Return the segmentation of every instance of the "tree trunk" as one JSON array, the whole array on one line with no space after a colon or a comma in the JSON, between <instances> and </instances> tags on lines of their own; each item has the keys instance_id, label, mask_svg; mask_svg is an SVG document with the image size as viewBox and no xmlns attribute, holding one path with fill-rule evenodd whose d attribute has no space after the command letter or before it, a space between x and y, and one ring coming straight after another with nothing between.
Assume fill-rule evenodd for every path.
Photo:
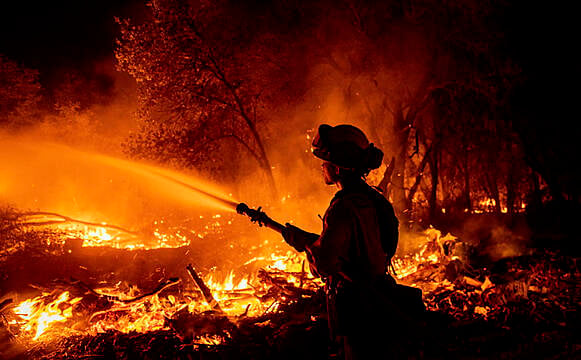
<instances>
[{"instance_id":1,"label":"tree trunk","mask_svg":"<svg viewBox=\"0 0 581 360\"><path fill-rule=\"evenodd\" d=\"M257 143L262 161L261 164L262 169L264 170L273 196L273 198L277 198L277 189L274 177L272 171L272 167L263 145L262 140L254 125L252 122L248 122L250 128L254 137L254 138Z\"/></svg>"},{"instance_id":2,"label":"tree trunk","mask_svg":"<svg viewBox=\"0 0 581 360\"><path fill-rule=\"evenodd\" d=\"M382 180L380 182L377 186L381 191L385 197L389 199L391 188L389 185L391 182L392 175L395 167L395 157L392 157L389 164L388 164L383 176Z\"/></svg>"},{"instance_id":3,"label":"tree trunk","mask_svg":"<svg viewBox=\"0 0 581 360\"><path fill-rule=\"evenodd\" d=\"M495 178L494 178L488 174L486 176L488 184L488 190L489 196L493 199L495 203L494 207L495 209L495 213L501 214L501 211L500 196L497 183Z\"/></svg>"},{"instance_id":4,"label":"tree trunk","mask_svg":"<svg viewBox=\"0 0 581 360\"><path fill-rule=\"evenodd\" d=\"M539 177L536 172L532 169L531 174L533 186L533 193L530 197L532 201L535 206L540 206L542 203L542 194L540 186Z\"/></svg>"},{"instance_id":5,"label":"tree trunk","mask_svg":"<svg viewBox=\"0 0 581 360\"><path fill-rule=\"evenodd\" d=\"M464 173L464 209L468 209L468 212L472 212L471 196L470 195L471 191L470 182L469 156L469 154L466 145L464 148L464 159L463 157Z\"/></svg>"},{"instance_id":6,"label":"tree trunk","mask_svg":"<svg viewBox=\"0 0 581 360\"><path fill-rule=\"evenodd\" d=\"M210 52L209 59L214 67L214 74L218 80L224 84L230 93L239 114L247 125L258 147L258 154L261 160L259 163L260 167L265 171L271 190L273 198L277 198L277 191L271 165L263 144L261 137L256 128L256 115L253 119L248 112L245 104L238 92L237 87L233 85L227 77L225 72Z\"/></svg>"},{"instance_id":7,"label":"tree trunk","mask_svg":"<svg viewBox=\"0 0 581 360\"><path fill-rule=\"evenodd\" d=\"M407 160L407 146L410 129L404 117L402 106L399 104L395 111L394 118L393 135L395 139L396 151L395 167L392 179L392 191L395 209L398 211L399 215L404 217L403 222L409 218L409 209L407 208L404 184L405 182L405 168Z\"/></svg>"},{"instance_id":8,"label":"tree trunk","mask_svg":"<svg viewBox=\"0 0 581 360\"><path fill-rule=\"evenodd\" d=\"M436 217L437 207L437 192L439 172L439 163L438 156L439 156L437 147L432 150L430 159L431 185L431 191L429 199L429 217L430 223L434 223Z\"/></svg>"},{"instance_id":9,"label":"tree trunk","mask_svg":"<svg viewBox=\"0 0 581 360\"><path fill-rule=\"evenodd\" d=\"M276 185L272 171L272 167L264 147L261 137L256 128L255 122L250 118L242 102L235 91L236 90L232 90L234 97L239 109L240 114L248 126L255 141L258 147L259 155L261 160L259 163L262 169L264 170L267 177L273 198L277 198L277 190Z\"/></svg>"},{"instance_id":10,"label":"tree trunk","mask_svg":"<svg viewBox=\"0 0 581 360\"><path fill-rule=\"evenodd\" d=\"M506 199L507 203L506 205L507 209L507 213L512 216L514 214L515 206L515 198L516 198L514 177L515 177L514 173L514 169L512 166L509 170L509 173L507 177L507 182L506 186L507 188Z\"/></svg>"},{"instance_id":11,"label":"tree trunk","mask_svg":"<svg viewBox=\"0 0 581 360\"><path fill-rule=\"evenodd\" d=\"M416 177L414 183L410 189L408 193L407 198L406 208L413 209L413 198L423 177L423 173L426 165L431 155L432 145L430 145L426 151L423 158L418 167Z\"/></svg>"}]
</instances>

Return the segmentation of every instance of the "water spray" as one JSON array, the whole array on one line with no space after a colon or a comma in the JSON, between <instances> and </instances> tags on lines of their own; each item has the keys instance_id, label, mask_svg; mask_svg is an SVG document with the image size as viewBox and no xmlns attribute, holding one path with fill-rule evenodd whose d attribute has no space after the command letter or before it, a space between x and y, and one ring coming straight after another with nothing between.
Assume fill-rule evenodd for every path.
<instances>
[{"instance_id":1,"label":"water spray","mask_svg":"<svg viewBox=\"0 0 581 360\"><path fill-rule=\"evenodd\" d=\"M157 172L151 172L156 175L172 182L187 188L200 194L222 203L228 207L236 210L239 205L237 202L222 198L222 197L212 194L199 188L193 186L177 179L161 173Z\"/></svg>"},{"instance_id":2,"label":"water spray","mask_svg":"<svg viewBox=\"0 0 581 360\"><path fill-rule=\"evenodd\" d=\"M285 226L271 219L259 208L255 209L249 208L247 204L237 202L219 190L196 179L174 171L155 166L109 156L97 153L83 151L54 143L42 143L27 141L12 141L8 147L0 148L0 155L3 155L2 151L8 151L5 159L13 159L12 152L16 151L20 154L30 153L37 162L39 158L51 168L56 167L52 163L55 157L49 155L66 154L69 164L69 168L77 168L75 161L85 163L90 160L115 170L136 175L145 184L157 184L152 182L161 182L166 194L170 194L185 202L203 201L205 205L209 205L219 209L233 211L248 216L252 221L281 233L285 230ZM78 223L89 226L105 227L124 232L136 236L135 232L116 226L90 222L62 215L55 212L37 212L22 215L28 215L27 225L46 225L61 224L67 222ZM200 195L203 199L179 192L180 188L185 189L193 195ZM48 154L46 159L39 157ZM28 162L21 160L18 164ZM178 186L173 189L170 184ZM33 172L31 178L35 177ZM17 165L13 166L18 169Z\"/></svg>"}]
</instances>

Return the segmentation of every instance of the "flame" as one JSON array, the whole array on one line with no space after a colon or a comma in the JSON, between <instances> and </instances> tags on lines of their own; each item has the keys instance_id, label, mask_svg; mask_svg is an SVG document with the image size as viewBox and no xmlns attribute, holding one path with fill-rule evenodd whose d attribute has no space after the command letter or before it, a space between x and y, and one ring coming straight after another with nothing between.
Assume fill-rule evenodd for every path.
<instances>
[{"instance_id":1,"label":"flame","mask_svg":"<svg viewBox=\"0 0 581 360\"><path fill-rule=\"evenodd\" d=\"M69 300L70 295L68 291L64 291L54 300L45 305L42 296L37 297L33 299L26 300L21 303L14 309L14 313L18 315L26 323L23 327L23 331L34 333L33 339L36 340L48 330L48 328L56 323L61 323L72 317L72 306L83 298L76 298Z\"/></svg>"},{"instance_id":2,"label":"flame","mask_svg":"<svg viewBox=\"0 0 581 360\"><path fill-rule=\"evenodd\" d=\"M96 288L97 293L119 299L111 308L91 314L88 326L83 331L89 334L101 333L110 330L125 332L146 332L169 329L166 320L185 309L191 313L200 313L210 310L209 305L199 297L190 296L177 298L173 295L161 296L155 295L137 302L128 304L122 301L134 298L141 290L132 287L131 293L120 290L119 286ZM204 281L226 316L235 318L243 314L247 316L258 316L269 310L274 311L277 306L277 300L261 300L259 295L267 293L272 284L261 283L255 274L240 275L231 270L222 280L214 273L204 275ZM25 333L33 334L32 339L36 340L57 324L69 321L71 326L83 319L73 319L73 306L83 298L71 298L69 291L64 291L54 300L47 294L23 301L14 310L14 314L18 317L21 330ZM308 269L304 265L306 260L303 254L289 251L285 253L272 254L268 257L256 257L248 262L265 261L269 264L264 268L281 273L289 283L307 288L316 288L324 283L307 273ZM225 340L218 336L203 336L196 340L200 344L217 344ZM102 237L105 233L98 232Z\"/></svg>"},{"instance_id":3,"label":"flame","mask_svg":"<svg viewBox=\"0 0 581 360\"><path fill-rule=\"evenodd\" d=\"M165 316L169 315L173 307L168 300L161 301L156 294L150 299L138 302L129 306L122 306L115 307L107 312L103 313L103 317L93 323L89 330L92 333L101 333L110 330L120 331L124 333L135 332L141 332L141 333L166 329Z\"/></svg>"},{"instance_id":4,"label":"flame","mask_svg":"<svg viewBox=\"0 0 581 360\"><path fill-rule=\"evenodd\" d=\"M73 329L77 333L94 334L113 330L126 333L133 332L143 333L160 330L170 330L168 320L185 311L191 314L201 314L211 309L196 288L185 289L179 293L167 294L163 292L132 302L141 291L135 287L124 290L118 285L94 289L97 293L112 299L111 306L100 311L83 315L73 312L74 305L84 299L79 297L72 298L69 292L45 294L21 302L14 310L22 334L27 334L34 340L42 339L48 333L57 334L56 329ZM235 322L242 316L259 316L276 310L283 302L294 301L281 294L279 298L265 297L273 286L273 281L266 281L257 273L238 273L232 270L222 276L214 269L201 276L225 315ZM306 255L291 250L274 252L266 256L256 256L242 265L258 265L269 277L274 277L298 288L317 291L324 283L310 274ZM447 241L452 241L456 238L449 234L443 236L439 230L430 227L422 234L426 241L418 252L411 256L395 257L392 261L398 278L402 279L417 271L422 264L433 264L445 259L443 244ZM110 245L124 246L125 249L137 248L136 241L123 243L112 229L92 229L84 227L83 246ZM227 340L222 335L200 334L195 340L197 344L213 345L222 343ZM162 246L171 244L170 239L176 235L163 232L160 226L156 228L156 237L160 242L153 246ZM212 227L220 226L221 216L212 216L208 231L212 231ZM261 246L273 245L265 240ZM478 310L482 315L485 311Z\"/></svg>"},{"instance_id":5,"label":"flame","mask_svg":"<svg viewBox=\"0 0 581 360\"><path fill-rule=\"evenodd\" d=\"M478 203L479 207L482 208L486 208L495 207L496 205L496 200L491 198L486 198L488 199L480 200Z\"/></svg>"},{"instance_id":6,"label":"flame","mask_svg":"<svg viewBox=\"0 0 581 360\"><path fill-rule=\"evenodd\" d=\"M475 209L471 212L479 214L494 211L497 205L496 200L492 198L486 198L481 200L479 200ZM514 211L519 212L526 210L526 203L522 200L519 205L517 205ZM503 205L501 200L500 213L508 213L508 209L506 205Z\"/></svg>"},{"instance_id":7,"label":"flame","mask_svg":"<svg viewBox=\"0 0 581 360\"><path fill-rule=\"evenodd\" d=\"M411 256L394 256L392 263L397 278L402 279L418 271L419 266L423 264L435 264L443 261L445 256L443 248L443 243L450 241L454 242L457 238L449 233L443 236L440 230L437 230L431 226L423 232L423 233L427 241L421 247L419 251Z\"/></svg>"}]
</instances>

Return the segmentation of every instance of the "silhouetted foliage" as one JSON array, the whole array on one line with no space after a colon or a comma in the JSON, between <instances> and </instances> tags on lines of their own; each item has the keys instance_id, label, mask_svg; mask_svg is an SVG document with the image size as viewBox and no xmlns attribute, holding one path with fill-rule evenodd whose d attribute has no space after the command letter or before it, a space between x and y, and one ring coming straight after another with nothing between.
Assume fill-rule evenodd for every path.
<instances>
[{"instance_id":1,"label":"silhouetted foliage","mask_svg":"<svg viewBox=\"0 0 581 360\"><path fill-rule=\"evenodd\" d=\"M264 112L264 92L272 91L270 84L275 78L269 72L276 71L274 63L269 63L269 58L274 56L270 49L264 52L257 37L262 34L261 29L243 16L248 10L233 4L226 6L223 2L195 4L181 1L163 0L150 3L150 19L136 26L127 20L120 21L121 33L117 55L119 67L134 77L138 82L141 105L139 116L142 120L142 130L130 139L129 148L131 153L139 157L151 157L164 161L175 161L189 166L212 163L219 153L230 162L237 158L225 154L237 154L239 149L253 158L266 173L270 184L274 187L270 161L265 148L264 137L260 130L261 123L267 116Z\"/></svg>"}]
</instances>

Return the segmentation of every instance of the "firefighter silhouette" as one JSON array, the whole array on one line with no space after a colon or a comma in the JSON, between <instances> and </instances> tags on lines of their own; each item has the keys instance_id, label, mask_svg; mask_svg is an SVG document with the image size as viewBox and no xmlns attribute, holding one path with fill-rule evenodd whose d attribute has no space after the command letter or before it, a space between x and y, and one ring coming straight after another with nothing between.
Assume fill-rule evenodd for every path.
<instances>
[{"instance_id":1,"label":"firefighter silhouette","mask_svg":"<svg viewBox=\"0 0 581 360\"><path fill-rule=\"evenodd\" d=\"M370 171L379 167L383 158L383 152L374 146L360 129L350 125L321 125L312 144L314 155L322 160L322 171L325 184L337 186L339 190L332 199L323 219L323 230L320 235L309 233L287 223L282 233L285 241L299 251L305 251L314 271L325 280L330 334L333 340L339 343L345 359L377 359L397 356L408 357L401 350L401 338L414 324L418 314L424 311L420 290L398 285L387 271L397 247L398 237L398 221L391 203L377 190L366 183L365 179Z\"/></svg>"}]
</instances>

